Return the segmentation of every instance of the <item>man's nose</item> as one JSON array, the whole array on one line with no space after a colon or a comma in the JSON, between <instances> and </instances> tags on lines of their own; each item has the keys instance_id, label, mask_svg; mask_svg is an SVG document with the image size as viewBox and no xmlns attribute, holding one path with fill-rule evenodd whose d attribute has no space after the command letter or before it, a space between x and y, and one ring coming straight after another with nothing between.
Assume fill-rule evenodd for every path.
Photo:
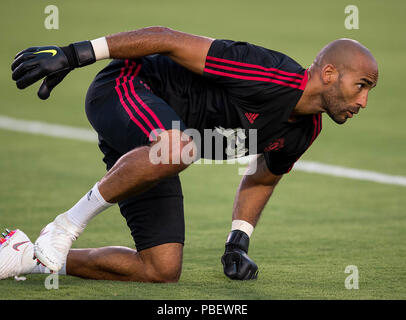
<instances>
[{"instance_id":1,"label":"man's nose","mask_svg":"<svg viewBox=\"0 0 406 320\"><path fill-rule=\"evenodd\" d=\"M357 103L360 107L365 108L366 108L368 99L368 93L366 93L362 95L358 98Z\"/></svg>"}]
</instances>

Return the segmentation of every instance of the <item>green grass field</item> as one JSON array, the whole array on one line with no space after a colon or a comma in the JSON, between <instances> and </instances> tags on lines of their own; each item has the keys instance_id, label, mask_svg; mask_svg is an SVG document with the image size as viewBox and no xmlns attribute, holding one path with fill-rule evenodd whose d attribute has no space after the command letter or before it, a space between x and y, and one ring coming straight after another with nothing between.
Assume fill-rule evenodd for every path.
<instances>
[{"instance_id":1,"label":"green grass field","mask_svg":"<svg viewBox=\"0 0 406 320\"><path fill-rule=\"evenodd\" d=\"M26 281L0 280L0 299L345 299L406 299L406 187L293 171L282 180L265 210L252 238L249 254L260 267L259 280L249 282L233 282L223 275L220 260L230 226L232 203L239 179L236 165L195 165L181 174L185 199L186 237L183 270L179 284L149 284L83 280L61 275L58 290L46 290L44 286L45 275L28 275ZM29 46L51 44L62 45L111 33L154 25L163 25L187 32L222 38L248 41L287 53L304 66L310 65L319 49L331 40L342 37L356 38L372 50L379 64L380 76L378 86L370 94L368 108L342 126L338 126L325 116L321 135L302 159L396 175L406 176L406 141L403 74L406 49L405 26L406 3L402 1L351 1L359 7L360 30L345 30L344 25L346 1L216 1L86 1L52 1L59 8L60 30L44 29L44 9L49 1L6 1L1 3L0 20L2 48L0 52L0 116L90 128L84 112L84 99L87 87L94 76L108 62L101 62L73 72L53 93L46 102L39 100L36 95L37 85L20 92L11 80L10 66L16 52ZM34 241L42 228L59 213L71 207L105 172L97 144L14 132L0 129L0 227L20 228ZM84 233L74 244L75 248L113 245L134 246L129 231L116 206L94 218ZM347 265L357 265L359 272L359 290L347 290L344 285Z\"/></svg>"}]
</instances>

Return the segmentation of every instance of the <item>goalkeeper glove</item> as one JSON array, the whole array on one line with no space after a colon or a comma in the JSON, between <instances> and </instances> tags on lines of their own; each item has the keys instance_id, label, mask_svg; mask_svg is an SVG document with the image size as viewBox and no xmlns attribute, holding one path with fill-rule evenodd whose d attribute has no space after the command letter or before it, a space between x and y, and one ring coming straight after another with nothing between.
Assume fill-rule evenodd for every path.
<instances>
[{"instance_id":1,"label":"goalkeeper glove","mask_svg":"<svg viewBox=\"0 0 406 320\"><path fill-rule=\"evenodd\" d=\"M23 89L43 78L44 79L38 91L38 97L44 100L48 98L53 88L62 81L69 72L75 68L85 66L96 62L94 51L90 41L83 41L71 44L65 47L50 46L36 47L31 47L19 52L16 56L11 68L13 72L12 77L19 89Z\"/></svg>"},{"instance_id":2,"label":"goalkeeper glove","mask_svg":"<svg viewBox=\"0 0 406 320\"><path fill-rule=\"evenodd\" d=\"M249 243L249 239L248 235L244 232L240 230L232 230L229 235L225 247L225 252L221 259L223 266L224 274L231 279L236 280L245 280L256 279L258 274L258 268L254 261L247 255Z\"/></svg>"}]
</instances>

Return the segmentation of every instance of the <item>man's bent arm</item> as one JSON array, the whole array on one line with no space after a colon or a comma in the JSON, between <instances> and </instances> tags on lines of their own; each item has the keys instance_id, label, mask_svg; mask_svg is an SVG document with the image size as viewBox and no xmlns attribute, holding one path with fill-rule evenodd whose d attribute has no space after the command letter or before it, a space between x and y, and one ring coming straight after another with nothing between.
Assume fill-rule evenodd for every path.
<instances>
[{"instance_id":1,"label":"man's bent arm","mask_svg":"<svg viewBox=\"0 0 406 320\"><path fill-rule=\"evenodd\" d=\"M254 227L256 226L262 211L273 192L274 188L282 177L282 175L274 175L268 169L263 155L261 155L256 159L257 163L257 167L255 173L252 175L245 175L242 179L236 194L233 209L232 220L243 220L249 223Z\"/></svg>"},{"instance_id":2,"label":"man's bent arm","mask_svg":"<svg viewBox=\"0 0 406 320\"><path fill-rule=\"evenodd\" d=\"M232 230L229 234L225 246L225 252L221 258L224 274L231 279L236 280L243 280L256 279L258 274L258 267L254 261L248 256L249 239L251 234L259 219L261 213L272 193L276 185L282 176L273 175L268 169L263 155L261 155L256 159L257 163L255 173L251 175L245 175L242 179L237 192L234 204ZM251 162L249 170L253 170L253 166Z\"/></svg>"},{"instance_id":3,"label":"man's bent arm","mask_svg":"<svg viewBox=\"0 0 406 320\"><path fill-rule=\"evenodd\" d=\"M190 34L173 30L165 27L149 27L132 31L119 33L107 36L106 38L109 49L110 58L121 59L132 59L154 54L163 54L168 56L176 62L190 70L199 74L203 73L205 61L210 46L214 39Z\"/></svg>"}]
</instances>

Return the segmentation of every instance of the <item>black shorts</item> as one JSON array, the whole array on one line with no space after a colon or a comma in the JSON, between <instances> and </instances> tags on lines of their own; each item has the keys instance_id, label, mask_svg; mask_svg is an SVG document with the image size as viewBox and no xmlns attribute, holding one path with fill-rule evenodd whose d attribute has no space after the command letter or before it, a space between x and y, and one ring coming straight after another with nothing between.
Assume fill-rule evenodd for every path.
<instances>
[{"instance_id":1,"label":"black shorts","mask_svg":"<svg viewBox=\"0 0 406 320\"><path fill-rule=\"evenodd\" d=\"M150 144L150 133L159 134L159 131L174 128L185 130L186 126L180 118L168 104L152 92L145 80L138 75L141 67L138 61L126 60L115 60L98 74L90 86L86 98L86 114L91 124L98 134L99 140L99 146L104 155L103 159L108 171L120 157L135 148ZM179 175L161 180L158 184L147 191L119 203L120 210L125 219L133 237L138 251L166 243L184 243L184 219L183 196Z\"/></svg>"}]
</instances>

